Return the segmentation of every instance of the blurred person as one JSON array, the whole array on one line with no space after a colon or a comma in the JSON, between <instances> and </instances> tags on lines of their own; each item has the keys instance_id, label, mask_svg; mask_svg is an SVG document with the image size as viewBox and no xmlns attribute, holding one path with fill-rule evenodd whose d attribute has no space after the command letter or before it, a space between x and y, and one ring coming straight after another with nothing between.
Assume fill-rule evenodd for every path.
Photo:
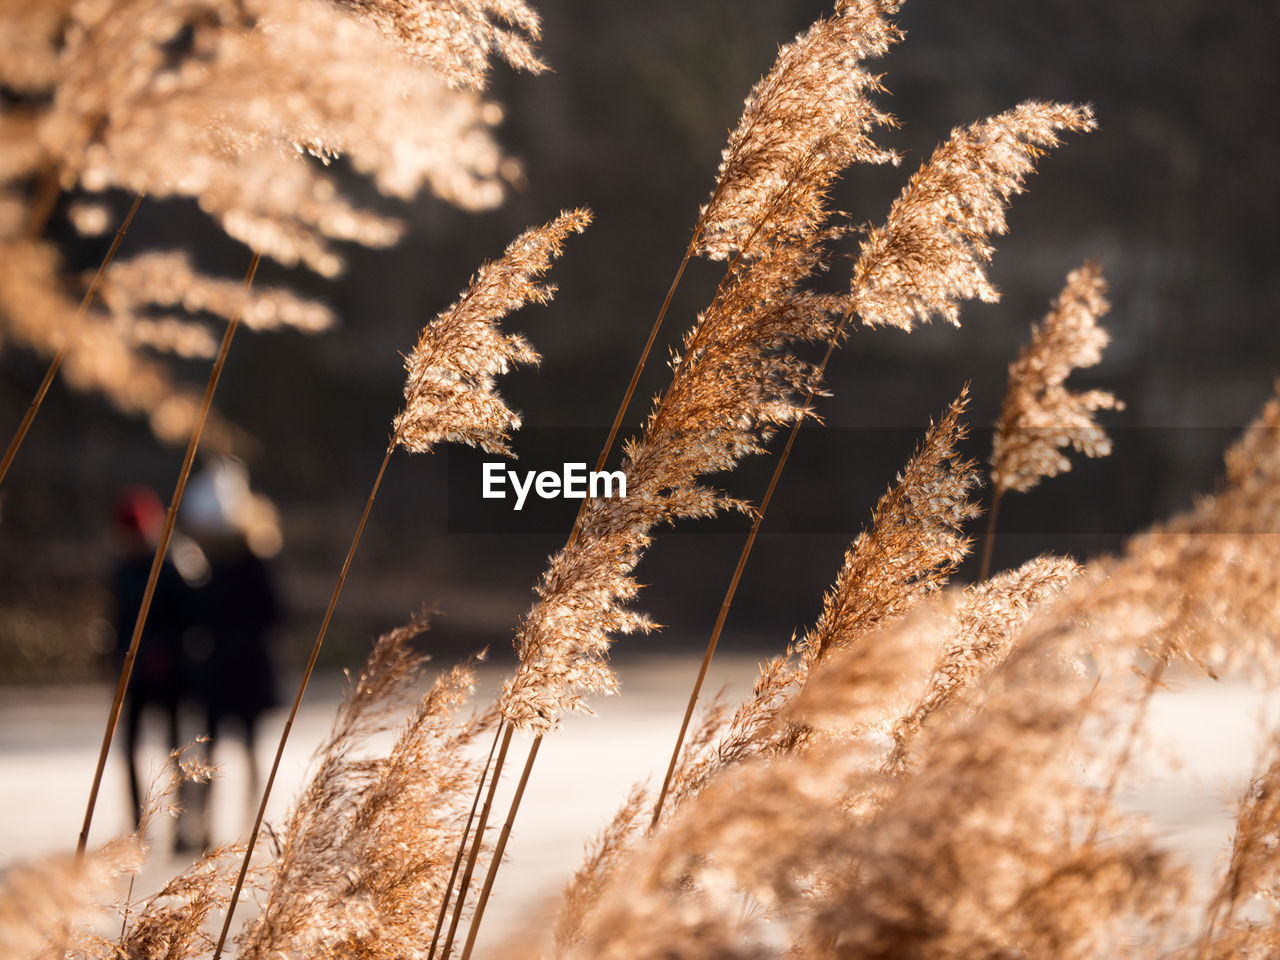
<instances>
[{"instance_id":1,"label":"blurred person","mask_svg":"<svg viewBox=\"0 0 1280 960\"><path fill-rule=\"evenodd\" d=\"M195 692L203 709L204 728L211 754L229 728L243 741L247 755L250 812L255 809L260 791L256 744L260 716L278 704L275 669L270 650L271 633L281 616L274 578L264 559L280 547L274 509L269 502L251 492L247 469L237 459L217 458L190 482L181 516L185 527L201 548L208 563L208 575L194 593L193 614L184 645L196 676ZM203 785L191 791L200 831L199 838L183 837L184 846L211 847L211 786Z\"/></svg>"},{"instance_id":2,"label":"blurred person","mask_svg":"<svg viewBox=\"0 0 1280 960\"><path fill-rule=\"evenodd\" d=\"M192 696L191 675L183 653L183 638L192 614L192 590L173 561L168 556L161 567L125 695L124 718L125 756L135 828L139 823L144 799L135 756L144 712L154 707L166 727L167 742L171 752L180 748L180 708ZM153 489L133 484L120 491L113 510L111 533L119 557L110 576L115 616L115 642L110 658L117 673L122 668L134 631L164 521L164 507ZM189 545L178 551L192 563Z\"/></svg>"}]
</instances>

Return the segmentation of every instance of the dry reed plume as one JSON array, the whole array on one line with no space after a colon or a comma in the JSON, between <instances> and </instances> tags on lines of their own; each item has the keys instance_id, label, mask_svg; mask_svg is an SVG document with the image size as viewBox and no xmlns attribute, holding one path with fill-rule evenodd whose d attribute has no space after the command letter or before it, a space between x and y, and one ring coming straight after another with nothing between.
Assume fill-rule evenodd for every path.
<instances>
[{"instance_id":1,"label":"dry reed plume","mask_svg":"<svg viewBox=\"0 0 1280 960\"><path fill-rule=\"evenodd\" d=\"M887 160L893 155L871 149L866 130L886 118L865 102L865 89L879 85L864 75L831 101L813 97L815 75L834 78L827 33L849 15L866 41L855 54L880 53L895 34L883 19L896 4L844 4L781 52L774 71L752 92L744 122L730 142L714 193L699 223L714 222L720 197L756 194L742 224L729 214L726 230L736 238L708 253L734 256L710 306L683 340L671 384L656 403L641 438L623 447L628 496L625 501L584 501L567 547L555 556L537 588L539 599L516 632L520 666L504 688L500 707L509 726L495 769L501 771L513 728L533 729L536 735L479 899L479 921L542 737L566 711L585 709L585 694L614 691L617 682L605 661L611 634L650 630L650 620L625 606L638 590L632 575L657 524L750 507L698 482L701 475L732 469L744 455L760 452L775 427L790 423L792 430L733 575L686 711L652 820L658 821L700 687L747 557L801 420L807 417L831 353L855 311L867 324L928 318L936 310L954 319L954 298L973 295L973 275L985 280L979 263L991 255L986 236L1005 230L1004 205L1061 129L1085 130L1093 125L1088 109L1031 102L953 136L916 175L891 209L888 224L865 242L848 297L811 294L802 285L826 264L825 244L844 232L829 225L825 192L844 164L860 159ZM827 356L816 366L789 353L792 341L828 340ZM775 150L790 139L808 148L799 154ZM462 956L469 960L478 924L474 923ZM766 125L752 126L755 112L769 119Z\"/></svg>"},{"instance_id":2,"label":"dry reed plume","mask_svg":"<svg viewBox=\"0 0 1280 960\"><path fill-rule=\"evenodd\" d=\"M897 154L874 143L868 134L877 126L894 126L893 118L877 109L867 95L883 90L876 75L867 72L863 61L883 55L902 35L887 18L898 12L897 0L838 0L832 16L820 18L791 43L782 47L769 73L754 87L725 148L714 191L700 215L699 252L714 259L726 259L735 252L751 257L755 237L766 222L775 236L803 238L824 222L825 189L842 171L855 163L897 162ZM807 167L804 178L795 174Z\"/></svg>"},{"instance_id":3,"label":"dry reed plume","mask_svg":"<svg viewBox=\"0 0 1280 960\"><path fill-rule=\"evenodd\" d=\"M352 683L327 741L318 752L318 765L275 841L276 849L263 874L264 896L259 913L239 937L238 957L319 956L391 957L415 955L429 940L446 873L466 817L465 804L478 763L467 749L472 740L494 722L493 711L459 719L457 715L474 687L474 670L467 664L441 672L404 719L402 709L423 671L425 659L412 651L411 642L426 626L416 622L379 638L360 677ZM396 733L390 749L378 745L380 734Z\"/></svg>"},{"instance_id":4,"label":"dry reed plume","mask_svg":"<svg viewBox=\"0 0 1280 960\"><path fill-rule=\"evenodd\" d=\"M706 750L699 750L696 738L687 745L672 794L676 803L698 791L719 770L749 757L794 747L802 731L778 726L777 719L819 664L829 653L853 647L871 632L906 615L918 601L939 591L970 549L963 527L980 512L968 494L977 481L974 462L960 460L956 447L968 434L960 418L968 404L967 387L929 431L895 483L881 498L873 512L870 527L859 534L848 549L836 581L823 599L823 610L814 627L789 646L787 653L764 663L751 696L737 709L726 728Z\"/></svg>"},{"instance_id":5,"label":"dry reed plume","mask_svg":"<svg viewBox=\"0 0 1280 960\"><path fill-rule=\"evenodd\" d=\"M994 436L991 457L991 478L997 497L1009 490L1025 492L1036 486L1043 477L1052 477L1070 469L1070 461L1059 451L1068 446L1090 458L1109 455L1112 443L1093 417L1101 409L1123 409L1123 404L1110 392L1099 390L1072 392L1063 385L1073 370L1097 365L1110 338L1097 321L1110 310L1105 297L1106 286L1097 263L1087 263L1068 274L1067 281L1042 324L1034 328L1031 344L1023 347L1009 371L1009 385Z\"/></svg>"},{"instance_id":6,"label":"dry reed plume","mask_svg":"<svg viewBox=\"0 0 1280 960\"><path fill-rule=\"evenodd\" d=\"M790 343L829 336L835 297L803 292L798 285L821 263L820 236L812 234L803 241L769 245L757 259L741 262L723 281L712 303L685 337L683 350L672 362L676 375L648 418L642 436L624 445L627 498L586 500L579 518L576 541L553 557L537 588L539 600L522 620L516 637L520 666L503 690L503 715L518 727L546 731L567 711L585 709L584 693L614 691L615 679L605 660L611 634L651 629L649 619L624 607L638 590L632 575L658 523L711 515L725 508L747 507L698 482L701 476L732 468L743 456L761 451L768 431L800 414L799 398L812 382L812 367L789 352Z\"/></svg>"},{"instance_id":7,"label":"dry reed plume","mask_svg":"<svg viewBox=\"0 0 1280 960\"><path fill-rule=\"evenodd\" d=\"M206 318L226 318L232 292L216 293L220 281L200 276L174 254L142 257L111 272L107 310L76 314L81 282L63 276L57 249L43 235L60 193L88 198L115 189L162 198L190 198L232 237L286 265L303 264L329 277L343 267L335 242L385 246L400 238L400 223L348 201L324 166L341 156L386 194L406 200L425 187L448 202L471 210L494 206L517 166L501 155L490 133L502 110L479 95L490 55L501 55L519 68L541 69L524 35L536 38L537 18L523 3L401 4L207 0L100 0L31 4L0 4L0 32L9 46L0 68L0 130L0 297L0 321L8 341L67 361L68 380L78 388L100 391L125 412L146 413L161 439L180 442L191 430L198 398L175 383L155 352L201 355L212 352ZM274 293L249 297L243 311L254 329L288 324L311 332L329 323L325 309ZM97 233L111 222L108 205L79 199L67 208L73 224ZM234 436L215 422L210 445L225 451ZM516 23L514 32L489 21L491 15Z\"/></svg>"},{"instance_id":8,"label":"dry reed plume","mask_svg":"<svg viewBox=\"0 0 1280 960\"><path fill-rule=\"evenodd\" d=\"M1241 666L1261 670L1269 681L1274 675L1277 662L1275 639L1280 628L1280 396L1273 396L1243 435L1227 452L1225 476L1216 494L1202 497L1195 507L1132 539L1119 559L1097 571L1086 599L1078 601L1094 620L1089 631L1100 657L1116 645L1136 645L1159 660L1183 659L1213 675Z\"/></svg>"},{"instance_id":9,"label":"dry reed plume","mask_svg":"<svg viewBox=\"0 0 1280 960\"><path fill-rule=\"evenodd\" d=\"M0 886L0 956L49 958L66 955L88 958L191 956L212 946L202 927L211 910L224 902L236 846L224 846L209 851L166 882L153 894L133 901L134 880L148 855L147 835L159 817L177 814L176 798L183 782L206 782L216 771L202 760L189 754L189 746L173 753L172 762L149 784L136 832L112 840L80 857L54 857L8 869Z\"/></svg>"},{"instance_id":10,"label":"dry reed plume","mask_svg":"<svg viewBox=\"0 0 1280 960\"><path fill-rule=\"evenodd\" d=\"M497 56L515 68L536 73L546 70L547 66L537 55L533 45L541 36L540 18L536 10L521 0L352 0L339 0L340 4L356 10L401 46L411 59L428 64L453 87L484 89L493 56Z\"/></svg>"},{"instance_id":11,"label":"dry reed plume","mask_svg":"<svg viewBox=\"0 0 1280 960\"><path fill-rule=\"evenodd\" d=\"M512 242L498 261L482 265L458 300L424 328L415 347L404 362L409 376L404 390L406 406L393 422L394 442L412 452L428 452L437 442L450 441L479 447L490 453L514 456L507 444L509 430L518 429L521 418L507 407L494 390L494 379L517 364L536 364L540 358L520 334L499 332L498 321L528 303L547 304L555 293L555 285L537 283L561 250L563 241L570 233L581 233L592 220L588 209L567 211L541 227L529 229Z\"/></svg>"},{"instance_id":12,"label":"dry reed plume","mask_svg":"<svg viewBox=\"0 0 1280 960\"><path fill-rule=\"evenodd\" d=\"M1212 958L1273 956L1280 945L1277 922L1280 918L1280 903L1277 899L1280 880L1280 744L1273 734L1259 758L1259 766L1240 800L1235 817L1235 830L1226 867L1208 902L1200 936L1185 955L1202 960ZM1266 920L1239 916L1258 900L1265 904Z\"/></svg>"},{"instance_id":13,"label":"dry reed plume","mask_svg":"<svg viewBox=\"0 0 1280 960\"><path fill-rule=\"evenodd\" d=\"M866 324L910 327L913 319L955 318L957 297L994 295L980 264L991 255L985 236L1005 230L1004 203L1018 191L1045 147L1059 142L1055 131L1091 129L1091 114L1082 107L1029 103L970 128L957 131L914 176L893 205L885 226L869 232L847 297L808 293L801 285L825 264L825 243L832 234L824 208L826 188L834 174L822 157L801 156L776 187L776 175L758 183L739 173L761 196L738 251L710 306L684 338L684 350L673 360L674 378L653 409L642 437L625 447L626 501L587 501L579 518L577 542L555 557L537 590L541 599L522 623L516 642L522 665L504 694L504 713L519 725L544 730L566 709L580 709L582 692L612 691L614 679L602 661L610 633L649 629L649 620L620 606L636 592L630 575L657 523L710 515L724 508L747 508L696 482L698 476L731 469L743 455L760 452L771 429L807 416L809 396L818 388L819 368L784 352L792 341L830 339L854 310ZM776 212L802 208L805 216L773 219ZM726 161L723 177L738 170ZM794 48L783 48L783 62Z\"/></svg>"},{"instance_id":14,"label":"dry reed plume","mask_svg":"<svg viewBox=\"0 0 1280 960\"><path fill-rule=\"evenodd\" d=\"M918 771L903 779L878 773L887 745L882 732L893 720L893 704L915 701L926 687L932 648L945 645L953 620L936 603L824 663L786 717L791 724L840 732L811 742L804 750L749 761L729 769L675 814L666 828L635 852L603 895L574 956L614 957L679 956L950 957L1016 954L1035 957L1088 956L1121 931L1176 904L1182 875L1140 834L1106 846L1073 845L1070 828L1088 796L1074 781L1070 749L1089 687L1042 649L998 670L1002 685L987 691L980 713L950 712L925 729Z\"/></svg>"},{"instance_id":15,"label":"dry reed plume","mask_svg":"<svg viewBox=\"0 0 1280 960\"><path fill-rule=\"evenodd\" d=\"M1122 722L1132 703L1126 671L1114 665L1160 649L1204 660L1231 636L1247 642L1216 665L1270 665L1275 625L1276 422L1280 399L1273 399L1227 456L1227 482L1195 510L1133 539L1121 560L1094 564L1082 578L1075 562L1043 558L989 581L930 601L822 660L797 696L786 690L743 707L765 711L764 732L747 742L776 746L744 752L698 779L661 831L646 840L633 829L630 800L568 893L557 940L558 956L889 956L1160 957L1268 957L1274 950L1274 839L1280 826L1274 799L1275 757L1266 753L1238 810L1231 854L1201 918L1186 909L1190 869L1114 809L1114 783L1090 785L1079 778L1079 760L1114 752L1103 735ZM1104 674L1090 679L1077 665L1085 653L1098 658ZM1268 913L1238 916L1253 896L1262 896Z\"/></svg>"},{"instance_id":16,"label":"dry reed plume","mask_svg":"<svg viewBox=\"0 0 1280 960\"><path fill-rule=\"evenodd\" d=\"M984 264L993 252L988 237L1006 230L1004 210L1009 197L1024 190L1024 179L1046 147L1058 144L1057 130L1091 130L1093 114L1085 107L1027 102L1012 110L963 130L958 128L912 178L892 205L885 226L869 229L853 274L849 295L803 403L801 415L795 418L733 572L688 700L651 822L657 826L696 703L743 573L803 419L809 414L818 382L855 313L867 326L894 325L910 332L916 321L928 322L935 313L958 325L958 301L976 296L993 300L999 295L986 279Z\"/></svg>"},{"instance_id":17,"label":"dry reed plume","mask_svg":"<svg viewBox=\"0 0 1280 960\"><path fill-rule=\"evenodd\" d=\"M871 229L861 245L861 256L854 280L854 305L862 322L871 326L891 326L910 331L916 322L927 322L935 315L953 324L959 323L958 300L995 301L999 295L986 276L985 266L994 251L989 238L1007 231L1006 208L1011 197L1025 190L1025 179L1047 149L1060 144L1059 131L1084 132L1097 126L1089 107L1028 101L1008 111L954 131L912 177L894 204L884 225Z\"/></svg>"},{"instance_id":18,"label":"dry reed plume","mask_svg":"<svg viewBox=\"0 0 1280 960\"><path fill-rule=\"evenodd\" d=\"M759 755L722 770L672 814L664 829L628 853L592 901L596 905L562 955L602 957L690 956L957 957L1013 955L1042 958L1158 955L1152 943L1175 944L1186 874L1172 856L1109 810L1107 841L1080 840L1080 824L1098 805L1097 789L1080 784L1075 764L1084 749L1081 724L1102 702L1068 662L1064 631L1041 631L1029 645L1010 643L1031 612L1062 587L1075 565L1041 560L981 592L938 598L822 661L800 695L782 712L778 723L813 731L800 748ZM912 772L903 776L893 758L905 729L913 731ZM957 662L983 660L982 646L1013 652L973 670L955 670ZM974 644L978 623L1006 642ZM1143 943L1132 951L1105 953L1121 942ZM971 686L964 698L955 698L960 673ZM1002 600L984 603L999 589Z\"/></svg>"},{"instance_id":19,"label":"dry reed plume","mask_svg":"<svg viewBox=\"0 0 1280 960\"><path fill-rule=\"evenodd\" d=\"M732 468L745 455L760 452L775 426L804 418L822 371L791 353L793 342L831 337L840 299L808 292L802 286L811 274L825 268L825 242L841 233L827 224L826 189L844 165L857 159L888 160L892 155L874 148L866 134L871 125L889 120L871 106L864 92L878 83L857 65L862 58L881 54L896 34L884 19L896 3L839 3L834 18L823 19L781 52L773 71L753 91L738 129L731 137L711 199L703 210L600 457L602 467L684 266L696 248L717 259L735 252L709 308L700 315L672 361L673 381L654 405L641 437L623 446L628 498L613 503L585 500L564 549L554 556L536 589L539 599L517 628L519 667L504 686L500 704L507 725L476 835L481 836L513 731L523 727L537 732L486 877L462 956L467 960L543 735L567 711L586 709L584 694L614 691L617 682L605 661L612 634L651 630L649 618L625 607L638 588L632 574L659 523L712 515L725 508L750 509L698 481L701 476ZM479 847L473 842L444 952L449 952ZM814 101L814 91L830 85L831 98Z\"/></svg>"}]
</instances>

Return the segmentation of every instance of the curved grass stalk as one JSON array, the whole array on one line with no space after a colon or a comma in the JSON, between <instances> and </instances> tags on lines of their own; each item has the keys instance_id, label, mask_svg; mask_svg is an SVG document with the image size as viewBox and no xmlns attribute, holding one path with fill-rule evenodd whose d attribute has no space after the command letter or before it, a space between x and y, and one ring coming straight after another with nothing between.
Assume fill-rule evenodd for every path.
<instances>
[{"instance_id":1,"label":"curved grass stalk","mask_svg":"<svg viewBox=\"0 0 1280 960\"><path fill-rule=\"evenodd\" d=\"M123 664L104 732L76 851L77 863L83 858L109 749L115 732L126 691L160 573L174 529L176 518L217 386L224 368L233 337L239 325L240 315L238 311L227 323L212 369L167 512L130 642ZM246 291L251 287L262 255L254 251L242 285ZM141 193L135 202L134 211L141 198Z\"/></svg>"},{"instance_id":2,"label":"curved grass stalk","mask_svg":"<svg viewBox=\"0 0 1280 960\"><path fill-rule=\"evenodd\" d=\"M338 579L327 606L317 638L314 644L278 744L232 892L212 960L218 960L222 953L265 815L266 808L279 768L287 741L317 661L326 634L388 464L398 442L394 436L388 445L342 566Z\"/></svg>"},{"instance_id":3,"label":"curved grass stalk","mask_svg":"<svg viewBox=\"0 0 1280 960\"><path fill-rule=\"evenodd\" d=\"M985 581L990 574L999 508L1003 494L1003 490L997 489L993 493L991 507L989 512L978 581Z\"/></svg>"},{"instance_id":4,"label":"curved grass stalk","mask_svg":"<svg viewBox=\"0 0 1280 960\"><path fill-rule=\"evenodd\" d=\"M70 328L64 333L63 342L52 359L36 392L0 463L0 484L2 484L62 364L75 341L75 336L110 266L145 195L145 191L137 194L130 208L121 223L106 254L81 301Z\"/></svg>"}]
</instances>

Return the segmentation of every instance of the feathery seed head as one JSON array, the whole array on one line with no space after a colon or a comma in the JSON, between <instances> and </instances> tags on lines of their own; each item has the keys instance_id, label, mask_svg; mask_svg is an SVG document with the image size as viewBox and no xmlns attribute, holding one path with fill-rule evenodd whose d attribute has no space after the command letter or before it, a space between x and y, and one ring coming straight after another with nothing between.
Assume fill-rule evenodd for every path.
<instances>
[{"instance_id":1,"label":"feathery seed head","mask_svg":"<svg viewBox=\"0 0 1280 960\"><path fill-rule=\"evenodd\" d=\"M914 175L893 205L885 225L870 229L862 245L851 291L853 307L865 325L892 326L908 331L936 315L958 326L958 300L977 298L992 303L999 296L986 277L985 266L994 250L988 238L1006 232L1005 208L1011 196L1023 192L1025 179L1047 148L1060 144L1059 131L1083 132L1096 127L1089 107L1028 101L1006 112L954 131Z\"/></svg>"},{"instance_id":2,"label":"feathery seed head","mask_svg":"<svg viewBox=\"0 0 1280 960\"><path fill-rule=\"evenodd\" d=\"M491 55L497 55L514 68L535 73L546 71L547 66L535 53L533 43L541 38L540 17L533 8L522 0L337 0L375 24L411 58L429 65L453 87L485 88Z\"/></svg>"},{"instance_id":3,"label":"feathery seed head","mask_svg":"<svg viewBox=\"0 0 1280 960\"><path fill-rule=\"evenodd\" d=\"M299 0L44 0L0 4L0 242L4 247L0 281L0 322L13 342L53 355L77 322L53 246L40 236L59 188L96 194L111 189L193 200L233 238L286 265L303 264L328 277L341 271L340 242L386 247L402 235L400 223L351 203L325 165L340 155L386 194L407 199L426 186L444 200L467 209L491 207L502 199L505 161L490 134L502 111L476 93L492 53L529 68L539 66L528 42L537 36L537 17L522 0L459 0L449 3ZM138 313L173 306L225 316L241 307L247 326L319 329L330 323L326 310L276 291L250 297L230 284L198 276L176 255L142 257L110 274L108 318L92 312L81 326L64 369L72 386L100 390L125 412L146 412L158 437L173 442L187 437L200 401L174 385L167 370L145 354L149 349L196 357L212 351L212 336L191 320ZM104 227L104 204L78 203L71 212L77 227L93 232ZM217 451L229 451L235 434L215 417L205 440Z\"/></svg>"},{"instance_id":4,"label":"feathery seed head","mask_svg":"<svg viewBox=\"0 0 1280 960\"><path fill-rule=\"evenodd\" d=\"M970 551L971 542L964 532L965 525L982 511L970 494L979 481L975 462L960 460L956 447L969 433L960 418L968 404L968 386L933 426L895 484L884 494L874 511L870 528L859 534L847 552L835 585L825 598L822 616L800 644L807 662L814 663L836 648L847 646L870 629L900 617L916 600L941 588Z\"/></svg>"},{"instance_id":5,"label":"feathery seed head","mask_svg":"<svg viewBox=\"0 0 1280 960\"><path fill-rule=\"evenodd\" d=\"M898 478L877 504L869 529L859 534L848 551L834 586L825 597L819 622L797 643L794 638L786 653L763 664L751 696L738 708L720 737L709 737L706 750L686 749L674 780L672 810L699 791L719 771L754 756L766 756L796 748L807 737L804 729L779 722L820 661L833 651L859 645L857 640L906 615L919 600L938 591L970 550L964 527L980 511L969 495L978 481L975 462L960 460L955 447L968 433L960 418L969 401L967 386L928 433Z\"/></svg>"},{"instance_id":6,"label":"feathery seed head","mask_svg":"<svg viewBox=\"0 0 1280 960\"><path fill-rule=\"evenodd\" d=\"M1111 450L1110 439L1092 417L1099 409L1123 409L1123 404L1107 391L1072 392L1063 385L1072 370L1097 365L1110 337L1096 322L1110 310L1105 295L1106 285L1098 265L1090 262L1072 272L1042 325L1034 328L1032 342L1021 350L1017 359L1010 367L1009 386L993 440L992 457L992 482L998 492L1031 490L1044 477L1051 477L1070 469L1070 462L1060 451L1068 445L1089 457L1107 456Z\"/></svg>"},{"instance_id":7,"label":"feathery seed head","mask_svg":"<svg viewBox=\"0 0 1280 960\"><path fill-rule=\"evenodd\" d=\"M878 77L864 69L862 61L883 55L902 35L888 19L899 7L897 0L839 0L833 16L820 18L793 42L781 48L771 71L753 87L742 115L725 148L715 188L699 219L698 252L718 261L737 251L753 257L756 235L764 228L774 237L803 236L824 219L825 190L840 172L855 162L877 163L896 162L897 155L876 145L870 138L872 128L894 124L892 117L877 110L867 95L882 91Z\"/></svg>"},{"instance_id":8,"label":"feathery seed head","mask_svg":"<svg viewBox=\"0 0 1280 960\"><path fill-rule=\"evenodd\" d=\"M440 441L461 442L496 454L514 456L507 443L510 431L520 426L519 416L505 405L495 388L495 378L515 364L536 364L540 357L520 334L501 333L498 323L511 312L530 302L544 304L551 300L556 287L537 282L561 251L564 239L571 233L581 233L591 221L591 213L584 208L563 213L545 225L525 231L510 244L500 260L482 265L458 300L424 327L406 362L405 406L393 423L395 442L413 452L427 452Z\"/></svg>"},{"instance_id":9,"label":"feathery seed head","mask_svg":"<svg viewBox=\"0 0 1280 960\"><path fill-rule=\"evenodd\" d=\"M831 335L831 313L840 307L840 298L805 293L800 286L821 262L823 233L817 230L805 238L766 247L758 259L738 261L722 281L711 304L684 338L684 350L673 359L674 375L665 393L657 400L640 437L623 446L627 497L584 501L574 541L552 559L537 588L538 599L520 624L516 644L521 663L502 691L501 708L506 719L520 727L543 731L555 725L563 712L587 709L582 694L614 692L617 682L606 661L612 634L650 630L652 622L624 606L640 589L631 575L650 541L655 525L748 507L699 481L701 477L733 468L744 455L760 452L771 429L800 417L807 389L817 387L815 368L789 353L791 343Z\"/></svg>"},{"instance_id":10,"label":"feathery seed head","mask_svg":"<svg viewBox=\"0 0 1280 960\"><path fill-rule=\"evenodd\" d=\"M478 767L469 750L473 739L492 724L492 712L469 718L456 716L474 689L475 673L470 663L441 672L404 718L401 711L422 674L425 659L412 651L411 642L426 626L419 619L380 638L337 712L329 739L318 751L316 770L284 824L277 853L266 873L262 910L238 938L238 957L254 960L288 955L390 957L414 955L429 940L449 866L466 821L465 801ZM375 735L395 730L389 749L370 742Z\"/></svg>"},{"instance_id":11,"label":"feathery seed head","mask_svg":"<svg viewBox=\"0 0 1280 960\"><path fill-rule=\"evenodd\" d=\"M1276 393L1226 456L1226 480L1214 495L1201 498L1195 507L1131 539L1121 559L1098 570L1072 602L1091 622L1090 636L1095 656L1128 655L1136 647L1159 659L1184 658L1213 674L1242 662L1258 665L1272 679L1280 665L1275 639L1280 633L1280 382Z\"/></svg>"}]
</instances>

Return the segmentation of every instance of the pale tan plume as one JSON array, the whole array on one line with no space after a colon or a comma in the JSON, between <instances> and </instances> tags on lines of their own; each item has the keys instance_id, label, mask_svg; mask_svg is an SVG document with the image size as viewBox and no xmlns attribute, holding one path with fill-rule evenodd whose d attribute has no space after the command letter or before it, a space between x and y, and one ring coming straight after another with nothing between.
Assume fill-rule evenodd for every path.
<instances>
[{"instance_id":1,"label":"pale tan plume","mask_svg":"<svg viewBox=\"0 0 1280 960\"><path fill-rule=\"evenodd\" d=\"M554 285L539 283L568 235L584 231L592 219L589 210L579 209L565 212L545 225L525 231L509 245L501 259L482 265L455 302L424 327L413 350L406 357L405 407L393 422L393 442L413 452L427 452L440 441L460 442L493 453L513 456L508 444L509 432L519 427L521 418L507 407L495 390L495 378L517 364L537 364L539 355L521 334L501 332L499 322L509 313L529 303L547 304L555 293Z\"/></svg>"},{"instance_id":2,"label":"pale tan plume","mask_svg":"<svg viewBox=\"0 0 1280 960\"><path fill-rule=\"evenodd\" d=\"M1103 390L1071 391L1063 385L1073 370L1097 365L1110 338L1097 321L1110 310L1105 296L1106 286L1098 264L1090 262L1072 271L1044 321L1034 329L1031 343L1023 348L1009 370L1009 384L991 448L992 483L998 494L1010 490L1025 492L1036 486L1042 478L1055 476L1070 469L1071 463L1061 451L1069 446L1087 457L1101 457L1111 453L1111 440L1093 418L1098 410L1124 408L1112 393Z\"/></svg>"}]
</instances>

